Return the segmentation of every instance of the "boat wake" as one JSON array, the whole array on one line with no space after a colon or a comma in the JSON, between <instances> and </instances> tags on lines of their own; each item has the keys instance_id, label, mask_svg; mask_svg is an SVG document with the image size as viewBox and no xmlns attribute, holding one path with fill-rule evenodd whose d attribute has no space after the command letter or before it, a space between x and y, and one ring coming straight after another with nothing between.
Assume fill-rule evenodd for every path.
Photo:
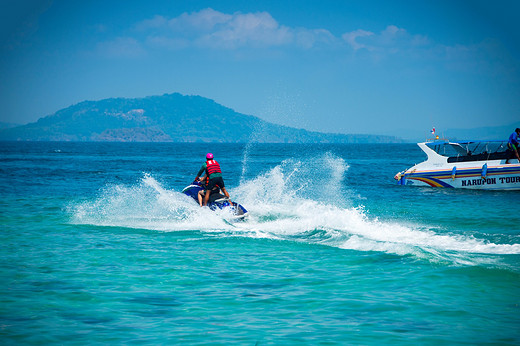
<instances>
[{"instance_id":1,"label":"boat wake","mask_svg":"<svg viewBox=\"0 0 520 346\"><path fill-rule=\"evenodd\" d=\"M212 211L207 208L200 208L192 199L178 191L168 189L150 174L146 174L134 185L109 185L102 189L95 200L81 202L71 206L72 222L76 224L85 224L146 229L169 232L174 231L198 231L224 237L234 236L294 241L325 245L348 250L381 252L403 256L411 256L432 261L469 265L492 263L498 260L496 255L520 254L520 244L497 244L476 238L470 235L453 234L448 231L423 225L413 225L405 223L384 221L369 217L362 207L355 207L350 204L349 194L345 194L343 180L348 167L344 160L331 154L326 154L304 163L297 160L287 160L268 171L250 180L245 180L237 187L230 190L231 197L245 206L249 211L249 218L243 222L229 223L224 211ZM317 177L311 173L317 169L322 173ZM327 186L317 190L316 186Z\"/></svg>"}]
</instances>

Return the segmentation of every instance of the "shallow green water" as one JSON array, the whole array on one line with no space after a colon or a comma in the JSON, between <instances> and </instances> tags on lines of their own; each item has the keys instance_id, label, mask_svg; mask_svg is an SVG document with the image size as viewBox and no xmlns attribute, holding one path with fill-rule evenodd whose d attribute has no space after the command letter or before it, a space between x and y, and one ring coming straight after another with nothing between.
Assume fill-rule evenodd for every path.
<instances>
[{"instance_id":1,"label":"shallow green water","mask_svg":"<svg viewBox=\"0 0 520 346\"><path fill-rule=\"evenodd\" d=\"M351 344L518 344L520 340L520 218L510 207L518 204L519 193L455 191L430 188L411 188L394 185L393 174L424 159L416 145L365 146L361 145L324 146L248 145L60 143L1 143L2 197L0 204L2 231L0 235L0 336L4 344ZM179 192L192 180L206 151L212 151L221 164L232 198L243 204L252 214L244 223L228 223L221 214L200 209Z\"/></svg>"}]
</instances>

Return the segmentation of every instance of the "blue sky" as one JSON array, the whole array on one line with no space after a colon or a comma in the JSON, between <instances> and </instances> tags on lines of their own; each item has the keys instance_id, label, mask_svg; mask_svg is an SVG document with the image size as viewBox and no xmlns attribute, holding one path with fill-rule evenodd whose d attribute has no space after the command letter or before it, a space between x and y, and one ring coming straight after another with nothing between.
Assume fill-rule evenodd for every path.
<instances>
[{"instance_id":1,"label":"blue sky","mask_svg":"<svg viewBox=\"0 0 520 346\"><path fill-rule=\"evenodd\" d=\"M431 1L306 1L243 1L239 0L207 1L149 1L3 0L0 4L0 100L3 110L0 121L20 123L31 122L78 102L115 97L140 97L177 92L204 96L242 113L253 115L275 123L324 132L424 135L434 125L437 129L482 127L508 125L520 119L520 1L443 0Z\"/></svg>"}]
</instances>

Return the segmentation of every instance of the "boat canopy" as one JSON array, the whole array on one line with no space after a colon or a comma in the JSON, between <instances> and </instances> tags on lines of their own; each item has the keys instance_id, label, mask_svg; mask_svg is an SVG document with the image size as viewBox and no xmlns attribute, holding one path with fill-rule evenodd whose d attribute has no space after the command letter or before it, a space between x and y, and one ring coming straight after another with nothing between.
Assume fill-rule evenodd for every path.
<instances>
[{"instance_id":1,"label":"boat canopy","mask_svg":"<svg viewBox=\"0 0 520 346\"><path fill-rule=\"evenodd\" d=\"M448 157L448 162L480 161L499 159L505 159L508 157L507 148L507 141L493 140L484 141L480 140L459 142L451 142L447 140L439 140L425 143L427 146L441 156Z\"/></svg>"}]
</instances>

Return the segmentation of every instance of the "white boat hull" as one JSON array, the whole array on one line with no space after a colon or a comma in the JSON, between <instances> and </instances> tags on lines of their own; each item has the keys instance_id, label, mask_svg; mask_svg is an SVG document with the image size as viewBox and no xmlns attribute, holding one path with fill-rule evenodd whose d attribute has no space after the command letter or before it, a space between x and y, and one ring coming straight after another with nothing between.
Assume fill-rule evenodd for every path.
<instances>
[{"instance_id":1,"label":"white boat hull","mask_svg":"<svg viewBox=\"0 0 520 346\"><path fill-rule=\"evenodd\" d=\"M415 170L402 173L397 182L402 185L441 187L452 188L478 189L495 190L520 190L520 164L510 164L506 165L490 166L485 168L479 167L458 168L455 166L455 174L453 174L453 169L429 170Z\"/></svg>"}]
</instances>

